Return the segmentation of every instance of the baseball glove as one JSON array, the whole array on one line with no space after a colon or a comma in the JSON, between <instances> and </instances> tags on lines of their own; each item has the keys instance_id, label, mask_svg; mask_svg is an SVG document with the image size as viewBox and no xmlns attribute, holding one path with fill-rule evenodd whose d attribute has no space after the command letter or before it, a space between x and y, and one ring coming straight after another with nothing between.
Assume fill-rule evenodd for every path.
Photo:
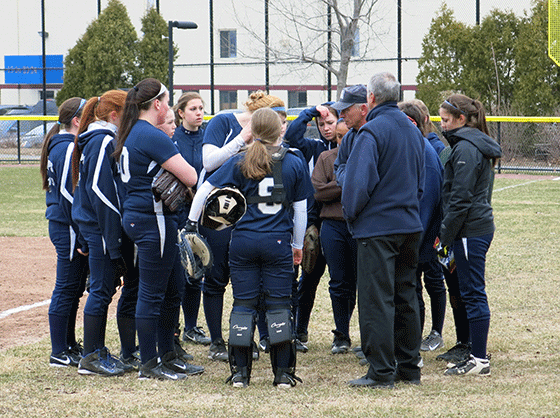
<instances>
[{"instance_id":1,"label":"baseball glove","mask_svg":"<svg viewBox=\"0 0 560 418\"><path fill-rule=\"evenodd\" d=\"M178 231L178 245L180 250L181 262L185 270L186 278L189 283L202 279L205 271L211 267L213 262L213 256L210 248L206 240L197 231L188 231L184 229Z\"/></svg>"},{"instance_id":2,"label":"baseball glove","mask_svg":"<svg viewBox=\"0 0 560 418\"><path fill-rule=\"evenodd\" d=\"M304 238L304 241L302 259L302 269L308 274L312 272L315 266L318 255L321 250L320 246L319 231L315 225L312 225L307 228Z\"/></svg>"},{"instance_id":3,"label":"baseball glove","mask_svg":"<svg viewBox=\"0 0 560 418\"><path fill-rule=\"evenodd\" d=\"M185 185L171 173L167 171L164 171L155 181L152 187L152 191L155 197L156 201L163 200L163 202L173 213L182 207L188 202L192 201L193 194L191 189Z\"/></svg>"}]
</instances>

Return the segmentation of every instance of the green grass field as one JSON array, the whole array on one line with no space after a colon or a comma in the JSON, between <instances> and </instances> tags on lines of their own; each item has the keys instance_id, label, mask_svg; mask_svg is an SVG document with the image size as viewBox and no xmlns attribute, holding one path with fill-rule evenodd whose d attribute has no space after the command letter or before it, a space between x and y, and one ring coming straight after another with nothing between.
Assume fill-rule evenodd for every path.
<instances>
[{"instance_id":1,"label":"green grass field","mask_svg":"<svg viewBox=\"0 0 560 418\"><path fill-rule=\"evenodd\" d=\"M48 338L37 343L0 352L0 417L7 417L177 417L372 417L560 417L560 327L559 268L557 262L560 246L560 182L542 178L537 181L507 178L495 180L493 200L497 229L487 260L487 289L492 315L488 349L492 356L490 377L472 377L454 378L443 376L445 365L434 359L441 351L425 354L421 387L399 386L393 391L348 388L345 382L366 373L352 354L334 356L330 354L333 323L326 275L321 282L311 320L309 352L298 356L297 373L305 382L289 390L273 388L269 358L265 354L255 363L250 387L244 390L235 389L223 383L229 374L227 364L212 362L206 358L207 347L189 345L187 350L195 356L194 363L206 366L205 374L180 382L139 381L134 374L112 379L79 376L75 369L53 369L47 366L50 344ZM0 207L3 215L0 224L0 235L23 236L47 235L43 197L37 167L0 167ZM455 343L455 336L451 312L448 307L443 336L448 349ZM108 347L118 354L118 342L115 321L111 319L107 333ZM353 343L360 342L356 314L351 326ZM231 295L228 288L225 305L224 330L231 305ZM428 309L425 335L431 323ZM205 324L202 308L198 324Z\"/></svg>"}]
</instances>

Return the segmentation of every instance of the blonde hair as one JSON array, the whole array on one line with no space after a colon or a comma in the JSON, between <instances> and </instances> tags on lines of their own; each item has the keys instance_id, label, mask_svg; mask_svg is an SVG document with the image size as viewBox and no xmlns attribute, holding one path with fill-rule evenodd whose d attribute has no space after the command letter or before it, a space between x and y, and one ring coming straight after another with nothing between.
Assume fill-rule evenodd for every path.
<instances>
[{"instance_id":1,"label":"blonde hair","mask_svg":"<svg viewBox=\"0 0 560 418\"><path fill-rule=\"evenodd\" d=\"M252 116L251 121L251 127L253 135L255 139L253 144L248 148L243 159L239 163L242 174L247 178L259 181L263 179L266 175L272 172L272 165L271 146L280 138L282 125L279 115L272 109L265 107L266 108L257 109Z\"/></svg>"},{"instance_id":2,"label":"blonde hair","mask_svg":"<svg viewBox=\"0 0 560 418\"><path fill-rule=\"evenodd\" d=\"M285 104L283 100L275 96L267 94L266 92L260 90L250 94L249 98L244 105L248 111L253 112L258 109L267 107L270 108L285 108ZM283 111L283 117L287 115L285 111ZM282 111L278 112L282 113Z\"/></svg>"}]
</instances>

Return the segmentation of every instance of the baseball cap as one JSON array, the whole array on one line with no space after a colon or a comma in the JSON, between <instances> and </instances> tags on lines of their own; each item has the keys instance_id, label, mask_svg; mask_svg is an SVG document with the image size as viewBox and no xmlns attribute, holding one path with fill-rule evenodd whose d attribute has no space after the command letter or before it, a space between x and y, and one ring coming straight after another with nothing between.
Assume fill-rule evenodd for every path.
<instances>
[{"instance_id":1,"label":"baseball cap","mask_svg":"<svg viewBox=\"0 0 560 418\"><path fill-rule=\"evenodd\" d=\"M355 104L363 103L367 103L367 90L366 86L362 84L347 87L342 90L340 99L335 103L330 106L335 109L339 112Z\"/></svg>"}]
</instances>

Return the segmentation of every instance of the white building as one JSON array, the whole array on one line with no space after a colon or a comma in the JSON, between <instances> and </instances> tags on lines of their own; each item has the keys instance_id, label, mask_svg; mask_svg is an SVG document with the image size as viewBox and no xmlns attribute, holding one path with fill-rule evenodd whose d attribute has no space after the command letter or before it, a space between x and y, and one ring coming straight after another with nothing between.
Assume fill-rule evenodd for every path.
<instances>
[{"instance_id":1,"label":"white building","mask_svg":"<svg viewBox=\"0 0 560 418\"><path fill-rule=\"evenodd\" d=\"M241 107L250 91L265 88L264 47L256 37L264 38L264 0L252 2L244 0L215 0L207 2L188 0L122 0L140 37L141 19L149 7L159 6L160 13L166 21L192 21L198 23L198 30L173 30L173 39L179 48L179 55L175 63L174 81L176 98L182 91L198 90L206 101L207 111L211 111L210 29L209 3L213 3L214 85L214 111L229 107ZM30 66L31 55L41 64L42 46L42 2L45 10L45 54L64 57L83 34L86 28L98 15L98 7L104 8L109 0L2 0L0 9L2 13L0 29L0 54L4 59L3 70L0 74L0 104L35 104L42 96L42 72L30 72L26 82L15 83L11 74L5 70L8 65ZM374 30L375 36L366 28L359 28L357 51L360 56L368 45L367 54L362 61L353 61L350 66L347 84L365 83L373 73L386 70L398 75L397 54L397 1L378 0L374 8L374 22L369 29ZM289 108L315 104L327 100L327 72L316 65L302 64L269 64L269 92L283 98ZM402 54L401 79L406 98L413 97L417 72L417 60L421 52L421 43L433 18L441 6L441 2L428 0L400 0L402 7ZM530 8L530 0L513 0L506 5L498 0L488 0L479 5L481 20L492 8L510 9L520 16ZM475 24L476 1L447 0L447 6L454 10L456 17L471 25ZM269 33L270 45L292 47L287 36L272 29ZM47 75L47 98L52 97L60 87L60 80L52 82ZM317 6L318 0L304 0L298 3ZM336 79L332 77L333 90L332 97L336 98ZM272 25L284 25L274 15ZM256 33L249 33L247 26L252 27ZM343 0L338 3L343 5L350 0Z\"/></svg>"}]
</instances>

